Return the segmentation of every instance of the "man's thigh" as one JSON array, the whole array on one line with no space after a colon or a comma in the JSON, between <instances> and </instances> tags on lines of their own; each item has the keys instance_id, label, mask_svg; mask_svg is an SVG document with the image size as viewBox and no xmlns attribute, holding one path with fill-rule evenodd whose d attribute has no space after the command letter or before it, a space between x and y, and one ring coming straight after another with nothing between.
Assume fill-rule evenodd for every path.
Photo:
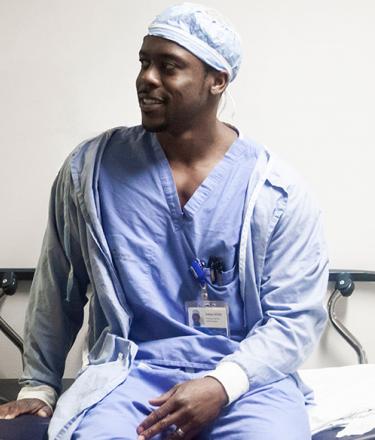
<instances>
[{"instance_id":1,"label":"man's thigh","mask_svg":"<svg viewBox=\"0 0 375 440\"><path fill-rule=\"evenodd\" d=\"M250 391L224 410L219 418L199 436L199 440L222 440L226 439L237 440L310 440L311 436L307 412L305 408L304 398L293 379L288 378L254 391Z\"/></svg>"},{"instance_id":2,"label":"man's thigh","mask_svg":"<svg viewBox=\"0 0 375 440\"><path fill-rule=\"evenodd\" d=\"M196 439L203 440L311 440L309 425L303 397L292 378L288 378L259 389L250 391L225 409L214 423L205 429ZM147 402L150 398L158 396L177 384L200 376L204 373L190 374L171 368L140 366L132 367L131 372L127 380L89 410L73 435L72 440L133 440L137 438L136 428L154 408ZM163 436L155 436L152 440L159 440L166 437L165 432Z\"/></svg>"},{"instance_id":3,"label":"man's thigh","mask_svg":"<svg viewBox=\"0 0 375 440\"><path fill-rule=\"evenodd\" d=\"M149 367L143 364L133 367L127 379L102 400L88 410L72 437L72 440L134 440L137 438L136 429L139 424L147 417L154 408L148 402L148 400L165 392L171 388L176 384L183 381L184 373L178 370L170 368ZM157 436L153 439L160 440L161 436Z\"/></svg>"}]
</instances>

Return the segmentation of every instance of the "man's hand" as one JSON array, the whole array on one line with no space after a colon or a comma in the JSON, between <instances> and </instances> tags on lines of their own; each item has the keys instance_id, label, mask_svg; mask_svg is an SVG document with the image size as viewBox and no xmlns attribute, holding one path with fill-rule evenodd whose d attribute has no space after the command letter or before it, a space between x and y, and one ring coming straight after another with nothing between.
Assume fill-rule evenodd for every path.
<instances>
[{"instance_id":1,"label":"man's hand","mask_svg":"<svg viewBox=\"0 0 375 440\"><path fill-rule=\"evenodd\" d=\"M138 440L145 440L150 438L174 425L177 429L169 435L168 439L183 439L187 440L191 439L201 431L203 427L215 419L219 414L221 410L228 400L226 392L220 382L211 377L206 377L189 381L176 385L167 392L157 398L148 401L153 405L159 407L150 414L137 428Z\"/></svg>"},{"instance_id":2,"label":"man's hand","mask_svg":"<svg viewBox=\"0 0 375 440\"><path fill-rule=\"evenodd\" d=\"M0 406L0 419L13 419L18 416L24 414L31 414L43 417L52 417L52 411L46 403L39 399L33 398L27 398L9 402Z\"/></svg>"}]
</instances>

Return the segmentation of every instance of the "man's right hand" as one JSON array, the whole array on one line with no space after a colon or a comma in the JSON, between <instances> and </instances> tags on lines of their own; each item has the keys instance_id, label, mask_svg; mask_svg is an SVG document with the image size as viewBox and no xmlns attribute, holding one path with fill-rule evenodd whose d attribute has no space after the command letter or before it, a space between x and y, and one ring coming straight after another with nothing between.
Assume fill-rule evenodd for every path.
<instances>
[{"instance_id":1,"label":"man's right hand","mask_svg":"<svg viewBox=\"0 0 375 440\"><path fill-rule=\"evenodd\" d=\"M13 419L18 416L24 414L29 414L36 415L42 417L52 417L52 411L48 405L43 401L39 399L33 398L27 398L9 402L1 405L0 406L0 419Z\"/></svg>"}]
</instances>

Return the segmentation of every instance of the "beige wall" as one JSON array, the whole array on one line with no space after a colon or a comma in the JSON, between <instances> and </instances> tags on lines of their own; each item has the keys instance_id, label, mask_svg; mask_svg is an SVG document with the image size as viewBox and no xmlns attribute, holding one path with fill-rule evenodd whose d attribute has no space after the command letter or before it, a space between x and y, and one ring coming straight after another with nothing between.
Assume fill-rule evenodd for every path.
<instances>
[{"instance_id":1,"label":"beige wall","mask_svg":"<svg viewBox=\"0 0 375 440\"><path fill-rule=\"evenodd\" d=\"M231 19L242 36L244 47L244 62L238 78L231 87L236 109L229 103L222 118L236 123L243 132L267 145L294 165L305 177L316 194L324 213L332 267L375 270L374 198L375 174L374 88L375 64L372 45L375 40L375 3L371 0L238 0L234 2L205 0L206 4L215 6ZM0 197L2 209L0 233L0 267L35 267L45 224L49 188L58 169L69 151L83 139L111 126L135 124L139 121L134 82L138 68L137 53L148 22L171 1L79 0L0 0L1 55L0 82ZM372 349L369 337L372 323L369 314L374 308L375 297L368 286L352 298L345 316ZM323 338L320 350L310 359L313 364L341 364L355 359L332 333ZM0 307L1 313L10 318L18 329L22 326L24 305L27 295L18 294ZM17 375L17 358L0 334L0 376Z\"/></svg>"}]
</instances>

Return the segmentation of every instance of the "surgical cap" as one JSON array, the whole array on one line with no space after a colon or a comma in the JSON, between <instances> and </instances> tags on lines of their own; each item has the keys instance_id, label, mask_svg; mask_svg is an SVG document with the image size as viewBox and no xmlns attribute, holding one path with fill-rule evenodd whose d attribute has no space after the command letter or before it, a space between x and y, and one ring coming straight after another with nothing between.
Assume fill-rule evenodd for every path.
<instances>
[{"instance_id":1,"label":"surgical cap","mask_svg":"<svg viewBox=\"0 0 375 440\"><path fill-rule=\"evenodd\" d=\"M161 37L175 42L192 53L205 63L217 70L228 72L230 82L236 77L241 61L241 44L239 35L235 31L218 12L213 9L200 5L187 2L169 7L154 19L148 29L148 35Z\"/></svg>"}]
</instances>

